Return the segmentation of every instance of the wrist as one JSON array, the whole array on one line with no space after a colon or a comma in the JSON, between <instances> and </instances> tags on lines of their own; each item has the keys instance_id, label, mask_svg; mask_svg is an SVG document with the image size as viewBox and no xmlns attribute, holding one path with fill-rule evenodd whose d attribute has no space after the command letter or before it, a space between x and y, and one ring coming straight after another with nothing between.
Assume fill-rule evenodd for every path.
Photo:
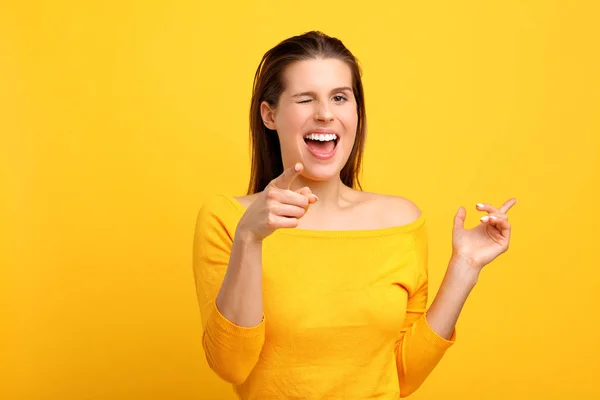
<instances>
[{"instance_id":1,"label":"wrist","mask_svg":"<svg viewBox=\"0 0 600 400\"><path fill-rule=\"evenodd\" d=\"M458 254L453 253L449 263L445 279L449 279L456 284L472 289L478 282L481 269L474 266L464 257Z\"/></svg>"},{"instance_id":2,"label":"wrist","mask_svg":"<svg viewBox=\"0 0 600 400\"><path fill-rule=\"evenodd\" d=\"M241 244L245 246L262 245L262 239L256 237L252 232L242 229L237 229L234 236L234 241Z\"/></svg>"}]
</instances>

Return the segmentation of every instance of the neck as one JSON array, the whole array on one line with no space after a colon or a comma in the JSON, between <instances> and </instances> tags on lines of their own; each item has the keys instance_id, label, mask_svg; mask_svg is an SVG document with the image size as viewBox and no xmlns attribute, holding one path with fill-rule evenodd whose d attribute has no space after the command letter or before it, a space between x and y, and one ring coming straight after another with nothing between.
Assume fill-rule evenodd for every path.
<instances>
[{"instance_id":1,"label":"neck","mask_svg":"<svg viewBox=\"0 0 600 400\"><path fill-rule=\"evenodd\" d=\"M318 197L318 201L312 206L321 209L339 208L340 204L348 189L342 182L339 176L326 181L317 181L306 179L300 176L295 180L290 189L294 191L306 186Z\"/></svg>"}]
</instances>

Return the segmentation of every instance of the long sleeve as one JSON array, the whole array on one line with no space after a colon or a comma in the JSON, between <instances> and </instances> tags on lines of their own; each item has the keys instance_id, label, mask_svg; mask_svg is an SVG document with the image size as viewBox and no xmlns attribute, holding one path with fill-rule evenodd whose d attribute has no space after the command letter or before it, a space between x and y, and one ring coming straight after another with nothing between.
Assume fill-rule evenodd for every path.
<instances>
[{"instance_id":1,"label":"long sleeve","mask_svg":"<svg viewBox=\"0 0 600 400\"><path fill-rule=\"evenodd\" d=\"M456 336L455 330L450 340L446 340L437 334L429 325L425 317L428 297L428 247L426 229L413 233L414 247L414 257L413 261L416 273L415 284L413 288L409 289L409 295L405 319L401 333L401 338L396 344L396 362L400 386L401 397L406 397L418 389L439 362L448 348L454 344Z\"/></svg>"},{"instance_id":2,"label":"long sleeve","mask_svg":"<svg viewBox=\"0 0 600 400\"><path fill-rule=\"evenodd\" d=\"M202 342L208 364L221 378L231 383L238 385L244 382L257 362L264 343L265 333L264 319L259 325L250 328L238 326L228 320L219 312L215 302L227 269L232 247L235 228L237 224L237 211L225 197L217 196L204 204L200 210L196 222L193 251L193 267L203 329Z\"/></svg>"}]
</instances>

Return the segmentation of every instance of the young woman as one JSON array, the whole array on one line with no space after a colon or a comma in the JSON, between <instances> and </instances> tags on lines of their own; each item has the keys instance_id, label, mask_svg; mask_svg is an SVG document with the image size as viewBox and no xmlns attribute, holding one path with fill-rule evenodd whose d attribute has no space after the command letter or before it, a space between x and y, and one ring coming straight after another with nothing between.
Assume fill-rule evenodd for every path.
<instances>
[{"instance_id":1,"label":"young woman","mask_svg":"<svg viewBox=\"0 0 600 400\"><path fill-rule=\"evenodd\" d=\"M255 76L250 115L252 155L251 177L247 196L220 195L211 197L199 211L194 242L194 270L203 326L203 345L209 366L223 379L233 384L240 399L393 399L409 395L419 387L455 340L455 325L462 308L483 267L508 249L511 228L506 214L517 200L510 199L498 209L488 204L476 204L477 210L487 213L476 228L464 229L465 210L460 206L453 224L452 254L440 289L428 310L427 238L425 218L417 206L406 198L363 192L358 179L365 140L366 122L364 97L359 67L353 54L338 40L316 31L284 40L264 55Z\"/></svg>"}]
</instances>

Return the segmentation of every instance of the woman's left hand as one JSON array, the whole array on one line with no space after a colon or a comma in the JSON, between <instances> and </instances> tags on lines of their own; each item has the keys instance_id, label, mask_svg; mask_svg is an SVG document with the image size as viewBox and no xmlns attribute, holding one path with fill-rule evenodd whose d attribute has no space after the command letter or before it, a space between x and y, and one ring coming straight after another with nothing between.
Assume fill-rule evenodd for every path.
<instances>
[{"instance_id":1,"label":"woman's left hand","mask_svg":"<svg viewBox=\"0 0 600 400\"><path fill-rule=\"evenodd\" d=\"M508 218L507 213L517 200L513 198L507 201L498 209L488 204L477 204L477 210L487 212L487 214L481 218L481 223L472 229L465 229L464 225L466 214L466 210L462 207L460 207L455 217L453 231L452 246L453 244L453 257L466 263L478 272L485 266L507 250L509 246L511 231L511 226L508 222Z\"/></svg>"}]
</instances>

